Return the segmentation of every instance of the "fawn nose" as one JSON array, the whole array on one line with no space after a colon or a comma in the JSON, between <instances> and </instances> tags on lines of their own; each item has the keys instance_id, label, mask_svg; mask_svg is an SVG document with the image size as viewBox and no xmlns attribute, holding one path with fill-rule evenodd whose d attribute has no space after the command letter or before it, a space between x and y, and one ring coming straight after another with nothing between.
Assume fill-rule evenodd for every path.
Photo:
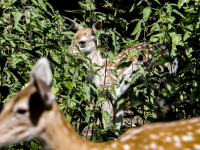
<instances>
[{"instance_id":1,"label":"fawn nose","mask_svg":"<svg viewBox=\"0 0 200 150\"><path fill-rule=\"evenodd\" d=\"M81 45L83 45L87 42L83 40L79 41L80 46Z\"/></svg>"}]
</instances>

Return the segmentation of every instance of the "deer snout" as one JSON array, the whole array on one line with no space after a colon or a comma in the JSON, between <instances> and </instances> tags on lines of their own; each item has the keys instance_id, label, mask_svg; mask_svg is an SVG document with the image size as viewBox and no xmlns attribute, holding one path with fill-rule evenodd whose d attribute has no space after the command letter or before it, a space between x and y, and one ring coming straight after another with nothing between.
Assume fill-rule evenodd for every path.
<instances>
[{"instance_id":1,"label":"deer snout","mask_svg":"<svg viewBox=\"0 0 200 150\"><path fill-rule=\"evenodd\" d=\"M81 46L86 44L86 41L84 40L80 40L79 42L79 46L80 44Z\"/></svg>"}]
</instances>

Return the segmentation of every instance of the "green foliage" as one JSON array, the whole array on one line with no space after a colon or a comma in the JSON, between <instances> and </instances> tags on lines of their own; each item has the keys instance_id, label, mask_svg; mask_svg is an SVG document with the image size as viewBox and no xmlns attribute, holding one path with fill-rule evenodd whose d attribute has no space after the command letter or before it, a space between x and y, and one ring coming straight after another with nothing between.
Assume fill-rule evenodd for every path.
<instances>
[{"instance_id":1,"label":"green foliage","mask_svg":"<svg viewBox=\"0 0 200 150\"><path fill-rule=\"evenodd\" d=\"M177 73L173 75L144 68L138 64L138 70L133 73L132 79L129 83L125 81L126 84L131 84L129 89L131 92L129 101L126 102L127 108L131 113L127 114L132 123L126 123L122 132L136 123L132 121L134 117L139 117L146 122L149 123L154 121L153 117L157 111L157 107L152 104L154 98L164 98L172 108L163 120L171 120L195 117L200 115L199 107L200 93L200 59L199 46L200 32L199 28L200 24L200 4L198 0L192 0L173 2L165 2L157 0L151 0L145 1L137 0L131 1L125 6L125 0L119 0L111 2L103 0L99 1L89 0L79 0L77 10L66 10L70 16L61 16L48 1L38 0L25 1L15 0L1 0L0 5L0 104L0 108L18 91L22 88L29 79L30 70L40 57L46 57L50 60L53 78L52 87L54 91L61 110L65 115L67 119L80 134L85 127L93 127L92 140L99 141L112 139L113 134L116 130L115 126L109 123L110 114L101 110L97 105L109 98L111 94L115 95L114 90L104 91L108 97L103 97L97 94L102 90L89 83L87 79L88 74L87 70L83 64L88 64L88 59L81 54L71 54L68 49L74 34L73 30L68 22L68 18L73 19L73 15L79 15L76 19L81 25L90 27L96 21L101 19L105 25L103 31L98 31L95 38L101 39L99 48L104 57L108 57L111 62L116 54L140 41L158 42L168 47L169 55L161 57L157 59L160 50L154 48L154 67L162 65L166 62L173 61L172 56L179 58L179 69ZM11 145L9 149L41 149L36 139L16 145ZM155 84L161 83L162 86L166 80L169 84L167 88L158 88ZM117 69L124 67L129 64L120 62L126 58L122 58L119 63ZM102 119L104 118L108 126L108 130L103 130ZM131 57L144 54L132 50ZM114 110L124 101L122 100L117 103ZM112 70L113 74L117 76L116 70ZM117 85L122 82L123 79L115 83ZM92 102L94 109L89 107ZM142 80L136 83L136 79ZM97 74L97 72L93 71L91 73ZM91 64L94 66L100 64Z\"/></svg>"}]
</instances>

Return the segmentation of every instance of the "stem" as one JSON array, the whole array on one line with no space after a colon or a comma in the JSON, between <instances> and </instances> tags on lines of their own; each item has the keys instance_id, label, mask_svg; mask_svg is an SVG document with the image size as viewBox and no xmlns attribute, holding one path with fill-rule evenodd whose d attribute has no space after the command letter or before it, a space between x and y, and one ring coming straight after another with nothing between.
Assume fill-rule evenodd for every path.
<instances>
[{"instance_id":1,"label":"stem","mask_svg":"<svg viewBox=\"0 0 200 150\"><path fill-rule=\"evenodd\" d=\"M25 22L28 36L30 44L31 44L31 49L33 49L32 44L31 38L30 35L28 28L28 26L26 20L26 18L25 21ZM22 0L21 0L22 10L23 8L23 12L24 18L25 16L25 7L22 2Z\"/></svg>"}]
</instances>

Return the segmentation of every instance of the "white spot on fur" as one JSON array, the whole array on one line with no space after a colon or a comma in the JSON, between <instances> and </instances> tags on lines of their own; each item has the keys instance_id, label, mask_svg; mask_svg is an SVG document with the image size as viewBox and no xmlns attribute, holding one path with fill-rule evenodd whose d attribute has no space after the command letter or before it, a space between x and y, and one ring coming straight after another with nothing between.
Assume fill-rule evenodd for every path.
<instances>
[{"instance_id":1,"label":"white spot on fur","mask_svg":"<svg viewBox=\"0 0 200 150\"><path fill-rule=\"evenodd\" d=\"M200 149L200 144L194 144L193 148L194 146L194 149Z\"/></svg>"},{"instance_id":2,"label":"white spot on fur","mask_svg":"<svg viewBox=\"0 0 200 150\"><path fill-rule=\"evenodd\" d=\"M130 146L129 145L125 145L123 146L124 150L130 150Z\"/></svg>"},{"instance_id":3,"label":"white spot on fur","mask_svg":"<svg viewBox=\"0 0 200 150\"><path fill-rule=\"evenodd\" d=\"M150 137L152 139L159 139L159 136L155 135L156 134L151 134Z\"/></svg>"},{"instance_id":4,"label":"white spot on fur","mask_svg":"<svg viewBox=\"0 0 200 150\"><path fill-rule=\"evenodd\" d=\"M139 128L141 129L131 130L129 134L130 135L124 136L126 137L121 137L120 141L123 142L130 139L132 136L133 138L133 135L137 134L144 130L143 128Z\"/></svg>"},{"instance_id":5,"label":"white spot on fur","mask_svg":"<svg viewBox=\"0 0 200 150\"><path fill-rule=\"evenodd\" d=\"M132 140L136 140L137 138L138 137L134 136L133 135Z\"/></svg>"},{"instance_id":6,"label":"white spot on fur","mask_svg":"<svg viewBox=\"0 0 200 150\"><path fill-rule=\"evenodd\" d=\"M152 149L156 149L157 147L157 146L155 142L152 142L150 146Z\"/></svg>"},{"instance_id":7,"label":"white spot on fur","mask_svg":"<svg viewBox=\"0 0 200 150\"><path fill-rule=\"evenodd\" d=\"M176 148L177 147L181 147L181 143L180 142L176 142L178 143L175 143Z\"/></svg>"},{"instance_id":8,"label":"white spot on fur","mask_svg":"<svg viewBox=\"0 0 200 150\"><path fill-rule=\"evenodd\" d=\"M193 132L187 132L187 135L192 136L193 134Z\"/></svg>"},{"instance_id":9,"label":"white spot on fur","mask_svg":"<svg viewBox=\"0 0 200 150\"><path fill-rule=\"evenodd\" d=\"M164 70L162 66L160 64L159 66L161 70L161 72L164 72ZM166 126L172 126L170 125L174 126L175 125L169 124Z\"/></svg>"},{"instance_id":10,"label":"white spot on fur","mask_svg":"<svg viewBox=\"0 0 200 150\"><path fill-rule=\"evenodd\" d=\"M199 122L200 120L199 118L197 118L189 120L190 124L191 123Z\"/></svg>"},{"instance_id":11,"label":"white spot on fur","mask_svg":"<svg viewBox=\"0 0 200 150\"><path fill-rule=\"evenodd\" d=\"M148 149L147 150L150 148L148 147L150 146L146 145L145 144L144 149Z\"/></svg>"},{"instance_id":12,"label":"white spot on fur","mask_svg":"<svg viewBox=\"0 0 200 150\"><path fill-rule=\"evenodd\" d=\"M180 142L180 138L177 136L173 136L174 141L176 142Z\"/></svg>"},{"instance_id":13,"label":"white spot on fur","mask_svg":"<svg viewBox=\"0 0 200 150\"><path fill-rule=\"evenodd\" d=\"M114 148L118 147L117 146L117 144L116 143L112 143L111 147L112 146Z\"/></svg>"},{"instance_id":14,"label":"white spot on fur","mask_svg":"<svg viewBox=\"0 0 200 150\"><path fill-rule=\"evenodd\" d=\"M194 128L192 126L188 125L187 128L188 130L192 130Z\"/></svg>"},{"instance_id":15,"label":"white spot on fur","mask_svg":"<svg viewBox=\"0 0 200 150\"><path fill-rule=\"evenodd\" d=\"M173 140L169 137L166 137L165 140L167 142L171 142Z\"/></svg>"},{"instance_id":16,"label":"white spot on fur","mask_svg":"<svg viewBox=\"0 0 200 150\"><path fill-rule=\"evenodd\" d=\"M173 136L174 142L175 140L175 145L176 147L180 147L181 146L180 139L178 136Z\"/></svg>"},{"instance_id":17,"label":"white spot on fur","mask_svg":"<svg viewBox=\"0 0 200 150\"><path fill-rule=\"evenodd\" d=\"M162 132L158 133L162 136L166 135Z\"/></svg>"},{"instance_id":18,"label":"white spot on fur","mask_svg":"<svg viewBox=\"0 0 200 150\"><path fill-rule=\"evenodd\" d=\"M192 141L193 139L193 137L191 136L182 136L182 140L187 142L188 141Z\"/></svg>"},{"instance_id":19,"label":"white spot on fur","mask_svg":"<svg viewBox=\"0 0 200 150\"><path fill-rule=\"evenodd\" d=\"M196 130L196 133L199 134L200 134L200 129Z\"/></svg>"},{"instance_id":20,"label":"white spot on fur","mask_svg":"<svg viewBox=\"0 0 200 150\"><path fill-rule=\"evenodd\" d=\"M159 146L158 148L159 150L163 150L165 149L161 146Z\"/></svg>"}]
</instances>

